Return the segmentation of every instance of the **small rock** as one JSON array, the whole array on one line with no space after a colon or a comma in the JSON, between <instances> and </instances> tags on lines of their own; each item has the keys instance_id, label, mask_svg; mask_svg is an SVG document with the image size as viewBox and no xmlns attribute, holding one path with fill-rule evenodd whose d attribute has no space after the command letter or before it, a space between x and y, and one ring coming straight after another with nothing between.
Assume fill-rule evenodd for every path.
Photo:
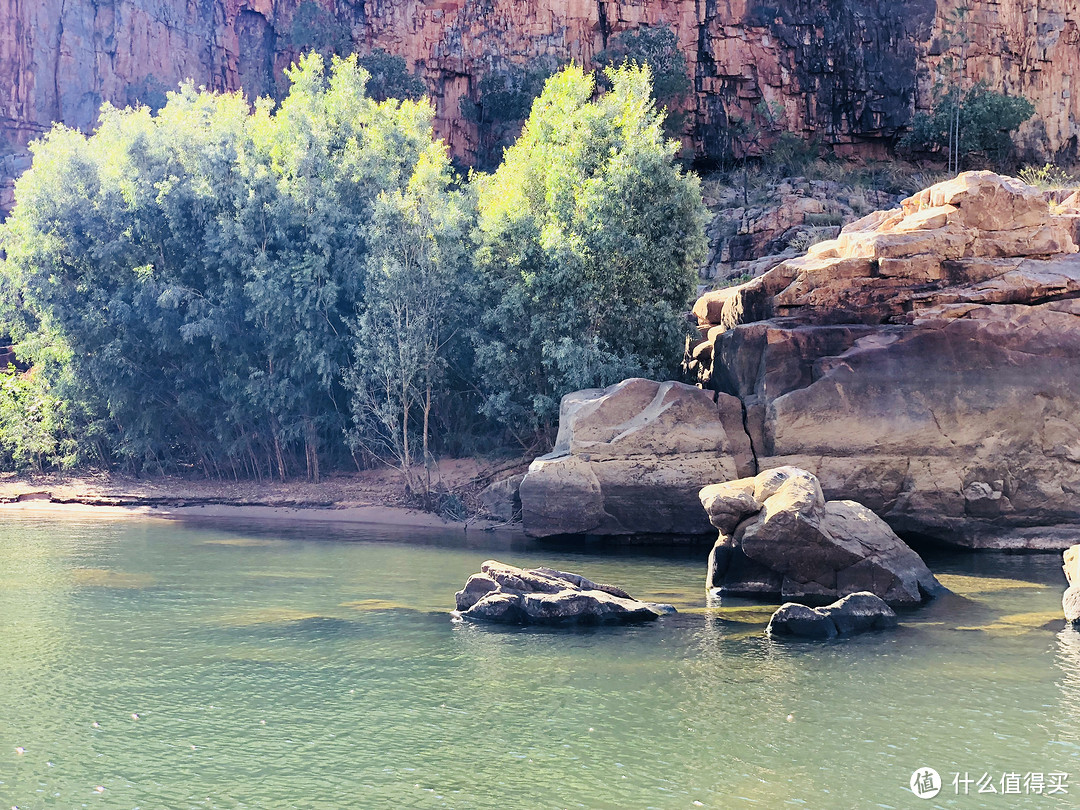
<instances>
[{"instance_id":1,"label":"small rock","mask_svg":"<svg viewBox=\"0 0 1080 810\"><path fill-rule=\"evenodd\" d=\"M520 519L521 513L521 503L519 495L519 488L525 474L517 474L494 482L482 491L480 495L482 511L488 517L505 522L509 522Z\"/></svg>"},{"instance_id":2,"label":"small rock","mask_svg":"<svg viewBox=\"0 0 1080 810\"><path fill-rule=\"evenodd\" d=\"M814 639L830 639L839 636L848 636L870 631L891 628L897 625L897 615L883 600L869 592L859 592L845 597L832 604L822 608L813 608L796 603L786 603L773 614L766 632L773 637L787 636Z\"/></svg>"}]
</instances>

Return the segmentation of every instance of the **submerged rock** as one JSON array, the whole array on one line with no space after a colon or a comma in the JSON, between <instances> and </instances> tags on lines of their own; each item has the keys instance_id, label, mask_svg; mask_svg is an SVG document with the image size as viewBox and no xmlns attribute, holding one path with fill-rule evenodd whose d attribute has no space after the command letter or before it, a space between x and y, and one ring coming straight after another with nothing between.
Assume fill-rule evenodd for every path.
<instances>
[{"instance_id":1,"label":"submerged rock","mask_svg":"<svg viewBox=\"0 0 1080 810\"><path fill-rule=\"evenodd\" d=\"M816 477L802 469L783 467L748 478L704 487L698 494L712 524L721 531L709 559L708 588L721 595L776 597L822 604L855 592L871 592L893 607L917 605L944 590L920 558L872 511L854 501L826 501Z\"/></svg>"},{"instance_id":2,"label":"submerged rock","mask_svg":"<svg viewBox=\"0 0 1080 810\"><path fill-rule=\"evenodd\" d=\"M615 586L594 582L577 574L547 568L523 569L488 560L481 565L481 573L471 576L463 589L455 595L457 609L453 615L468 620L515 624L569 624L632 623L650 621L676 610L669 605L641 602Z\"/></svg>"},{"instance_id":3,"label":"submerged rock","mask_svg":"<svg viewBox=\"0 0 1080 810\"><path fill-rule=\"evenodd\" d=\"M784 604L773 615L766 631L770 636L779 637L786 636L817 639L827 639L894 627L898 624L895 612L880 598L869 592L858 592L849 595L825 607L815 608L793 602Z\"/></svg>"}]
</instances>

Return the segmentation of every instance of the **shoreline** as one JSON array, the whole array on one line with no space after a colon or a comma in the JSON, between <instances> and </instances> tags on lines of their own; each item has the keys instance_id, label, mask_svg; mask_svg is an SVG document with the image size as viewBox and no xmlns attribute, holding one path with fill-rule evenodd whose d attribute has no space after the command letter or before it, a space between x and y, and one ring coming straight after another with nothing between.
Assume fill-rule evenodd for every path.
<instances>
[{"instance_id":1,"label":"shoreline","mask_svg":"<svg viewBox=\"0 0 1080 810\"><path fill-rule=\"evenodd\" d=\"M440 463L439 482L442 489L455 494L470 507L468 520L452 520L411 506L404 498L400 479L394 471L382 470L332 474L317 484L306 481L222 481L166 476L154 478L132 478L121 475L0 475L0 517L39 516L94 520L155 519L181 521L250 522L287 525L310 523L339 526L390 526L446 530L467 533L501 531L521 533L520 524L507 524L479 517L477 492L495 476L506 475L505 468L471 459L454 459Z\"/></svg>"},{"instance_id":2,"label":"shoreline","mask_svg":"<svg viewBox=\"0 0 1080 810\"><path fill-rule=\"evenodd\" d=\"M449 521L435 514L405 507L368 505L332 507L316 506L277 506L262 504L207 503L194 505L116 504L70 501L55 501L42 498L0 503L0 517L45 515L57 517L108 519L129 519L136 518L186 521L197 520L299 523L328 523L342 525L388 525L418 528L434 528L467 531L490 531L503 528L513 531L515 527L480 519L471 521Z\"/></svg>"}]
</instances>

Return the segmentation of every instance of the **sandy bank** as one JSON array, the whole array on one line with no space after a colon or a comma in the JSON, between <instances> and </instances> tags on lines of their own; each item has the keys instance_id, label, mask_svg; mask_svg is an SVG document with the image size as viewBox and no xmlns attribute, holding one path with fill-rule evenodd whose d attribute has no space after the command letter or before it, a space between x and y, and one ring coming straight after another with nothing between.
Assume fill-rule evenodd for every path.
<instances>
[{"instance_id":1,"label":"sandy bank","mask_svg":"<svg viewBox=\"0 0 1080 810\"><path fill-rule=\"evenodd\" d=\"M214 481L176 477L132 478L119 475L84 475L0 476L0 518L39 515L87 520L109 520L135 518L192 521L203 520L291 524L380 525L468 531L489 531L501 525L480 518L457 522L412 507L403 499L400 478L391 470L372 470L331 476L316 484L304 481ZM441 462L438 473L442 487L458 496L470 514L476 511L476 493L494 478L505 473L506 465L487 464L469 458Z\"/></svg>"}]
</instances>

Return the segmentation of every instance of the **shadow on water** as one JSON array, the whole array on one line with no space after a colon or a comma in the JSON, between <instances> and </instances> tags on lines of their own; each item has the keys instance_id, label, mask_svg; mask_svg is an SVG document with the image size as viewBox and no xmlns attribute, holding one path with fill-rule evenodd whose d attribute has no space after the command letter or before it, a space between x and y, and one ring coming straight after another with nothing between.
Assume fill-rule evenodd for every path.
<instances>
[{"instance_id":1,"label":"shadow on water","mask_svg":"<svg viewBox=\"0 0 1080 810\"><path fill-rule=\"evenodd\" d=\"M643 535L629 538L588 535L562 535L544 538L534 538L524 533L519 525L489 529L452 525L444 527L419 527L389 524L336 524L322 521L283 523L268 519L245 519L210 517L186 517L178 522L196 529L214 529L229 537L204 542L225 547L246 549L283 540L318 542L373 542L407 544L412 546L524 553L564 554L568 556L591 556L598 555L648 559L701 560L703 565L715 540L714 536L693 535L670 537Z\"/></svg>"}]
</instances>

